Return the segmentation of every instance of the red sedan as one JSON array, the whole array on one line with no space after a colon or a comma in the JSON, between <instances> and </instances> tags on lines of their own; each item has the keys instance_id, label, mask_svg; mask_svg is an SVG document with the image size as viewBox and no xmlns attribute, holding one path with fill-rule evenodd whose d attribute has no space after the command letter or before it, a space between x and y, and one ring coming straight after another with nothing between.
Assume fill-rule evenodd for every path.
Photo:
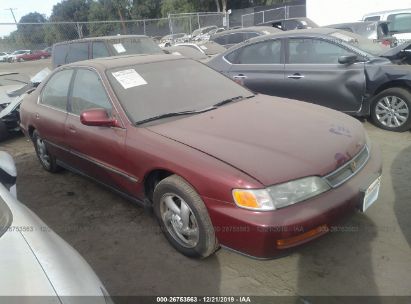
<instances>
[{"instance_id":1,"label":"red sedan","mask_svg":"<svg viewBox=\"0 0 411 304\"><path fill-rule=\"evenodd\" d=\"M360 122L344 114L318 106L287 99L254 94L231 80L200 63L174 55L147 55L104 58L62 66L54 71L21 105L21 127L34 144L40 163L47 171L54 172L64 168L80 173L143 205L152 206L168 240L176 249L187 256L206 257L222 246L259 258L268 258L282 254L287 250L324 234L342 218L358 209L364 211L377 199L381 173L380 150L370 142Z\"/></svg>"},{"instance_id":2,"label":"red sedan","mask_svg":"<svg viewBox=\"0 0 411 304\"><path fill-rule=\"evenodd\" d=\"M34 60L43 59L47 58L51 56L50 49L51 48L47 48L43 50L32 51L19 55L16 56L16 61L23 61Z\"/></svg>"}]
</instances>

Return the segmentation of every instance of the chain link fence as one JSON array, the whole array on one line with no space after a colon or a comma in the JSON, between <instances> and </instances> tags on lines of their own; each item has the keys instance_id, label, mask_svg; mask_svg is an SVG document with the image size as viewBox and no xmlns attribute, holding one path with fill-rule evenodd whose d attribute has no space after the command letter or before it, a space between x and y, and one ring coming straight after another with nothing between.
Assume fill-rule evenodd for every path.
<instances>
[{"instance_id":1,"label":"chain link fence","mask_svg":"<svg viewBox=\"0 0 411 304\"><path fill-rule=\"evenodd\" d=\"M275 8L257 12L252 9L234 10L231 15L225 13L211 12L202 12L179 14L171 14L166 18L137 20L111 21L69 22L25 23L0 23L0 42L0 52L12 52L16 50L40 50L50 46L58 42L89 37L132 34L145 35L155 38L159 38L170 34L181 33L191 34L197 29L209 26L216 26L220 28L224 28L240 26L244 27L264 24L268 22L295 17L305 17L305 5L294 5Z\"/></svg>"},{"instance_id":2,"label":"chain link fence","mask_svg":"<svg viewBox=\"0 0 411 304\"><path fill-rule=\"evenodd\" d=\"M116 21L67 22L27 23L0 23L0 33L11 31L9 35L0 38L0 52L11 52L18 49L37 50L41 50L58 42L83 38L100 36L133 34L134 35L145 35L156 38L175 33L185 33L190 34L195 30L199 28L213 25L220 27L226 27L227 23L225 13L191 13L189 14L170 14L168 18Z\"/></svg>"}]
</instances>

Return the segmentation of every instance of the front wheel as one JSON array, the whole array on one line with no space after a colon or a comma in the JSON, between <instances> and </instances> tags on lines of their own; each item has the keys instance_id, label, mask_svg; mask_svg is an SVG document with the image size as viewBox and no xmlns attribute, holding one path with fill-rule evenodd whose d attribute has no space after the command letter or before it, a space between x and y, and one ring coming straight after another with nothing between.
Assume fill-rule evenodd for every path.
<instances>
[{"instance_id":1,"label":"front wheel","mask_svg":"<svg viewBox=\"0 0 411 304\"><path fill-rule=\"evenodd\" d=\"M213 226L206 208L201 198L188 182L176 175L171 175L158 183L154 191L154 211L164 233L171 245L184 255L191 257L197 257L204 258L214 253L218 246Z\"/></svg>"},{"instance_id":2,"label":"front wheel","mask_svg":"<svg viewBox=\"0 0 411 304\"><path fill-rule=\"evenodd\" d=\"M40 136L36 129L33 133L32 138L36 153L42 167L47 171L53 173L60 171L61 168L57 165L56 160L56 158L48 152L47 147L44 140L40 137Z\"/></svg>"},{"instance_id":3,"label":"front wheel","mask_svg":"<svg viewBox=\"0 0 411 304\"><path fill-rule=\"evenodd\" d=\"M411 117L410 113L411 109L411 94L407 89L396 87L390 88L383 91L374 97L371 106L371 117L374 123L379 127L386 130L398 132L403 132L409 130L411 126Z\"/></svg>"}]
</instances>

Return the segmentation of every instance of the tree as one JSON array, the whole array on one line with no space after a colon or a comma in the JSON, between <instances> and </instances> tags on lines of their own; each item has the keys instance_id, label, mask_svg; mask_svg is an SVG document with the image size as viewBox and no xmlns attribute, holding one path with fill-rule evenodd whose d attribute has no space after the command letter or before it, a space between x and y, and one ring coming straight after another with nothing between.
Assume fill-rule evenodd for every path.
<instances>
[{"instance_id":1,"label":"tree","mask_svg":"<svg viewBox=\"0 0 411 304\"><path fill-rule=\"evenodd\" d=\"M17 24L17 33L14 33L15 37L14 39L26 46L28 48L43 46L45 42L44 24L47 20L41 13L33 12L23 16L18 23L40 23L39 25L31 24Z\"/></svg>"}]
</instances>

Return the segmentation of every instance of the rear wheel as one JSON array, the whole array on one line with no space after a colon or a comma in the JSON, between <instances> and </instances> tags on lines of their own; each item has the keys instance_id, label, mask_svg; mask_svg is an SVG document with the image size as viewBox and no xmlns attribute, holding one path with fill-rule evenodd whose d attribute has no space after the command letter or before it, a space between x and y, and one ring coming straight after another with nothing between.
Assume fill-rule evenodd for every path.
<instances>
[{"instance_id":1,"label":"rear wheel","mask_svg":"<svg viewBox=\"0 0 411 304\"><path fill-rule=\"evenodd\" d=\"M411 125L411 94L407 89L396 87L394 88L390 88L383 91L374 97L371 106L371 116L374 123L379 127L386 130L398 132L402 132L410 129Z\"/></svg>"},{"instance_id":2,"label":"rear wheel","mask_svg":"<svg viewBox=\"0 0 411 304\"><path fill-rule=\"evenodd\" d=\"M206 208L201 198L188 182L176 175L172 175L159 182L154 191L154 211L163 231L171 245L184 255L191 257L200 257L204 258L214 253L218 246L213 226Z\"/></svg>"},{"instance_id":3,"label":"rear wheel","mask_svg":"<svg viewBox=\"0 0 411 304\"><path fill-rule=\"evenodd\" d=\"M36 129L33 133L32 138L36 153L41 165L42 165L45 170L54 173L59 171L62 169L57 165L56 160L56 158L48 152L45 142L40 136Z\"/></svg>"}]
</instances>

